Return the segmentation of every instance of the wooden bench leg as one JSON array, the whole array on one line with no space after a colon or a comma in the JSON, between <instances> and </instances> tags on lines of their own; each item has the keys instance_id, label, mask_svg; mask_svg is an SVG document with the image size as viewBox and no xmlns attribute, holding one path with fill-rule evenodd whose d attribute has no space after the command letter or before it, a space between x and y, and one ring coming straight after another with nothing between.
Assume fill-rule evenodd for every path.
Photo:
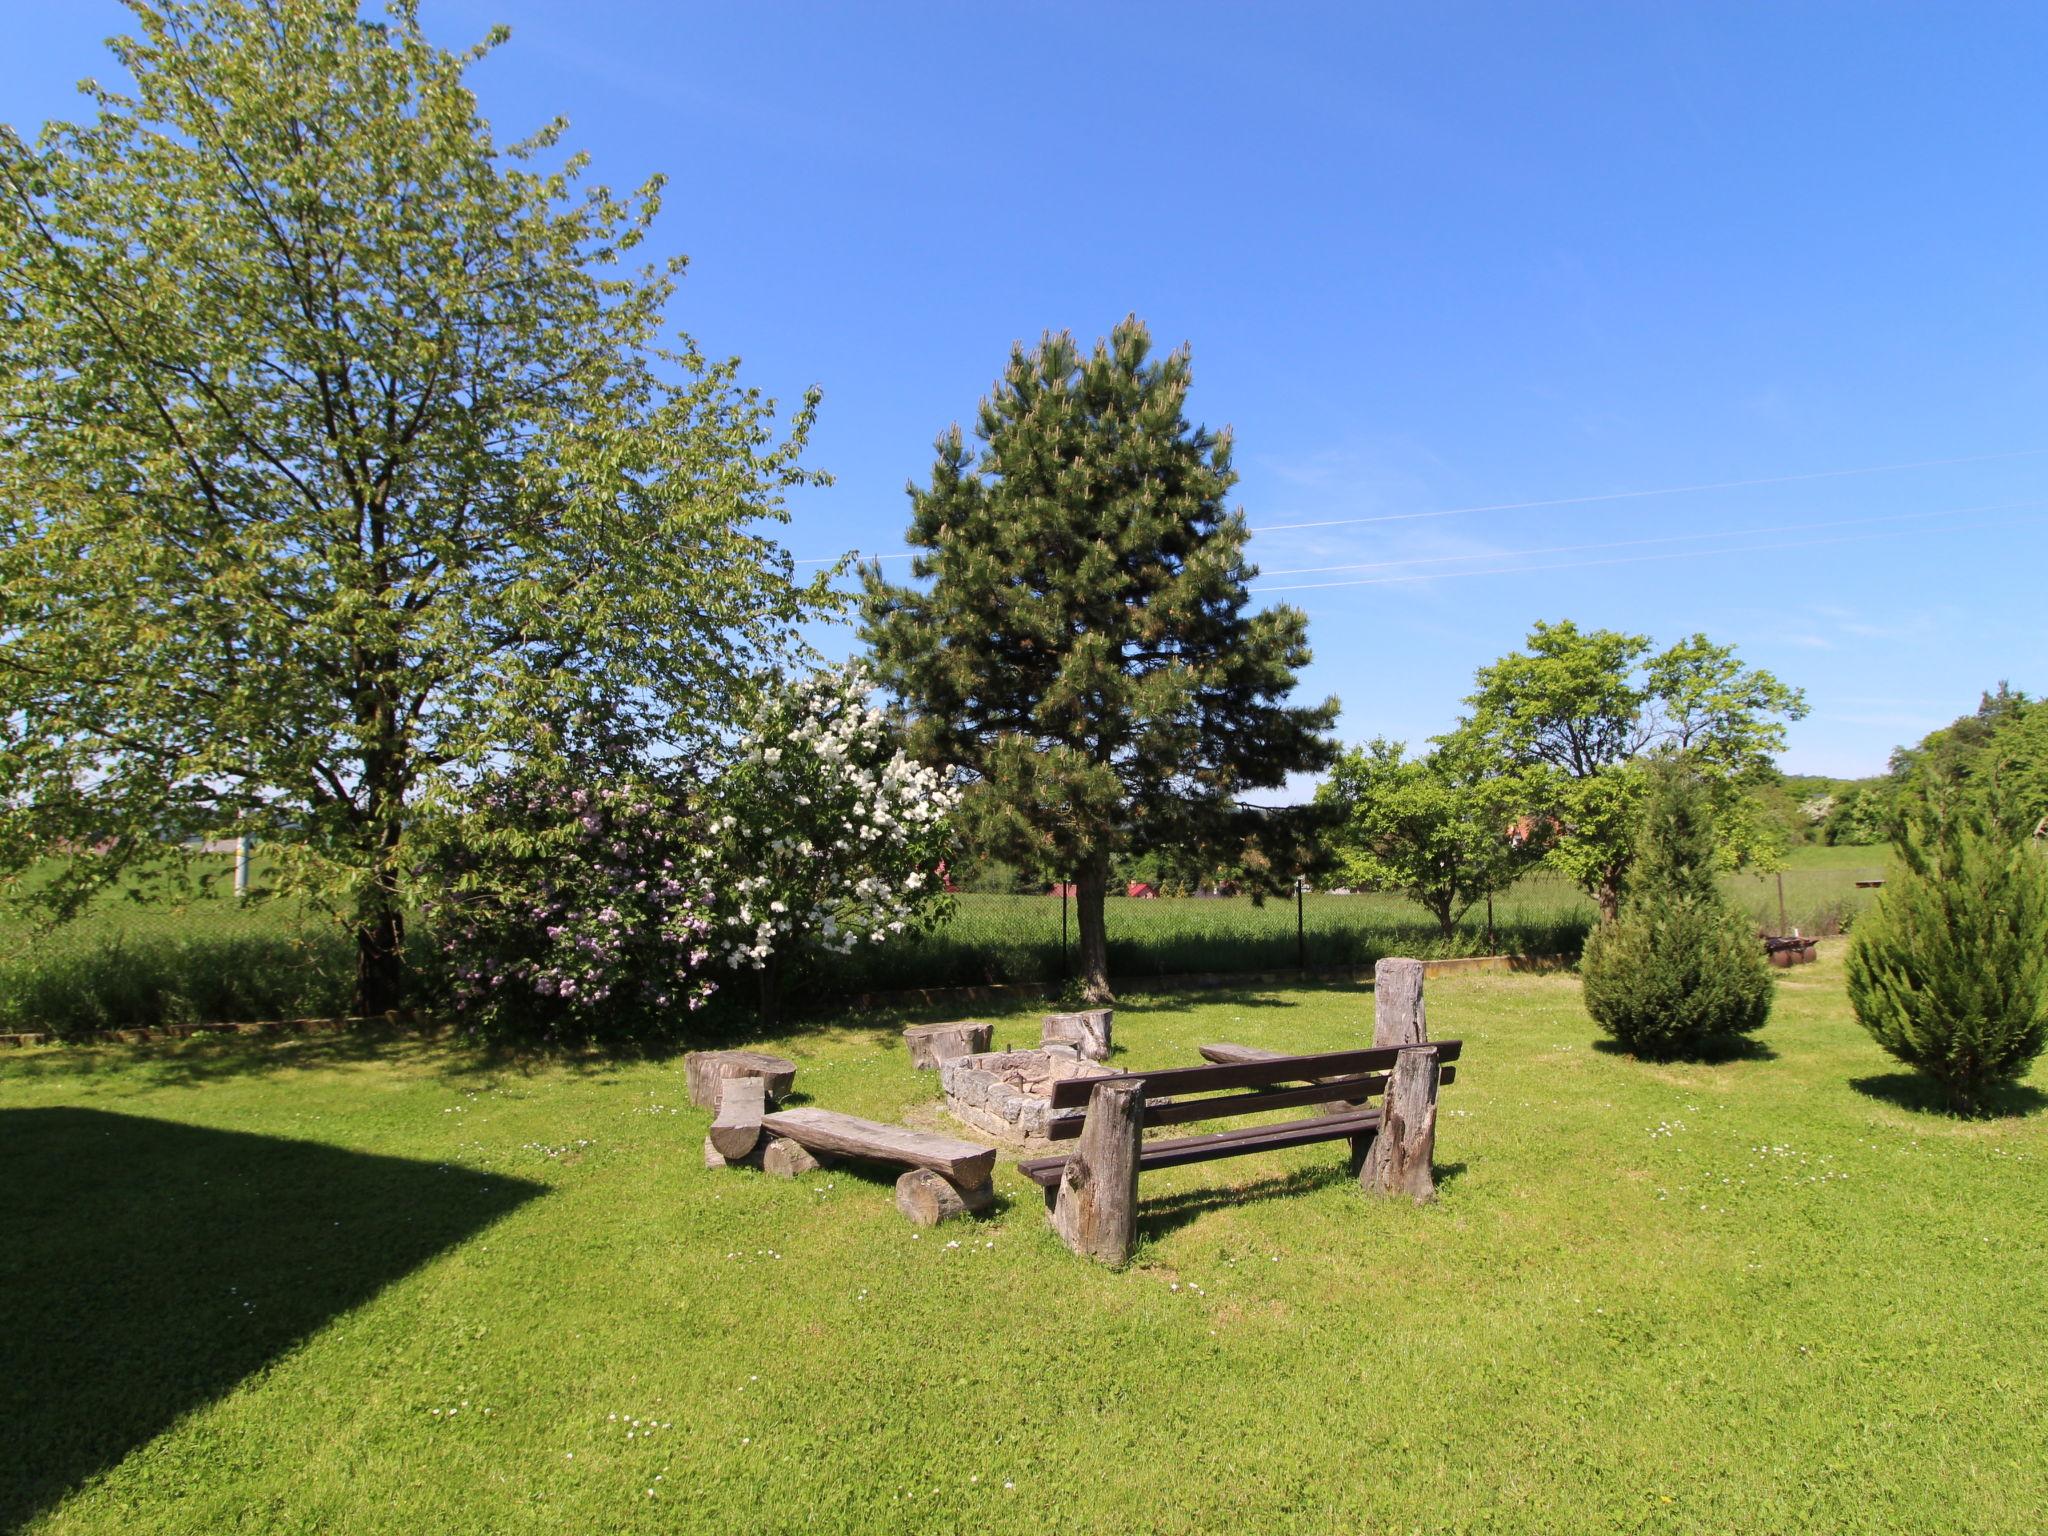
<instances>
[{"instance_id":1,"label":"wooden bench leg","mask_svg":"<svg viewBox=\"0 0 2048 1536\"><path fill-rule=\"evenodd\" d=\"M1435 1196L1432 1160L1440 1070L1434 1046L1403 1051L1384 1092L1381 1124L1359 1173L1361 1186L1371 1192L1387 1196L1404 1195L1422 1204Z\"/></svg>"},{"instance_id":2,"label":"wooden bench leg","mask_svg":"<svg viewBox=\"0 0 2048 1536\"><path fill-rule=\"evenodd\" d=\"M1076 1152L1067 1160L1052 1202L1051 1223L1071 1251L1114 1266L1128 1262L1134 1245L1138 1169L1144 1110L1142 1080L1104 1083L1093 1088Z\"/></svg>"}]
</instances>

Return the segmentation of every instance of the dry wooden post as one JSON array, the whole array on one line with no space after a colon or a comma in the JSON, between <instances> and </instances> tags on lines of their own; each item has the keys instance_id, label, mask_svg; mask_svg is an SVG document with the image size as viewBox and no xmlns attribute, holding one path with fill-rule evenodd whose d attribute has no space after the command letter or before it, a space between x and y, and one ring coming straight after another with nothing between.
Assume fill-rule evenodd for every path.
<instances>
[{"instance_id":1,"label":"dry wooden post","mask_svg":"<svg viewBox=\"0 0 2048 1536\"><path fill-rule=\"evenodd\" d=\"M765 1081L758 1077L729 1078L722 1082L718 1114L710 1128L709 1140L727 1160L740 1160L752 1153L762 1134L762 1122L766 1109Z\"/></svg>"},{"instance_id":2,"label":"dry wooden post","mask_svg":"<svg viewBox=\"0 0 2048 1536\"><path fill-rule=\"evenodd\" d=\"M727 1078L756 1077L763 1079L768 1098L778 1100L787 1095L793 1087L797 1064L784 1058L752 1050L689 1052L684 1059L689 1096L699 1108L717 1111L721 1085Z\"/></svg>"},{"instance_id":3,"label":"dry wooden post","mask_svg":"<svg viewBox=\"0 0 2048 1536\"><path fill-rule=\"evenodd\" d=\"M1070 1013L1047 1014L1043 1018L1041 1045L1068 1044L1076 1047L1081 1055L1098 1062L1108 1060L1112 1047L1113 1009L1099 1008Z\"/></svg>"},{"instance_id":4,"label":"dry wooden post","mask_svg":"<svg viewBox=\"0 0 2048 1536\"><path fill-rule=\"evenodd\" d=\"M1376 962L1374 984L1374 1023L1373 1046L1378 1047L1407 1045L1428 1039L1424 1000L1424 967L1422 961L1405 958L1388 958Z\"/></svg>"},{"instance_id":5,"label":"dry wooden post","mask_svg":"<svg viewBox=\"0 0 2048 1536\"><path fill-rule=\"evenodd\" d=\"M976 1185L957 1186L929 1168L914 1168L901 1175L896 1184L895 1202L898 1208L912 1223L921 1227L933 1227L945 1220L988 1209L994 1202L993 1182Z\"/></svg>"},{"instance_id":6,"label":"dry wooden post","mask_svg":"<svg viewBox=\"0 0 2048 1536\"><path fill-rule=\"evenodd\" d=\"M1419 1204L1433 1198L1435 1191L1432 1160L1440 1070L1435 1047L1424 1045L1402 1051L1382 1099L1382 1122L1359 1171L1360 1185L1369 1192L1388 1196L1406 1195Z\"/></svg>"},{"instance_id":7,"label":"dry wooden post","mask_svg":"<svg viewBox=\"0 0 2048 1536\"><path fill-rule=\"evenodd\" d=\"M825 1164L800 1143L785 1137L772 1137L767 1139L760 1154L763 1171L779 1178L795 1178L820 1169Z\"/></svg>"},{"instance_id":8,"label":"dry wooden post","mask_svg":"<svg viewBox=\"0 0 2048 1536\"><path fill-rule=\"evenodd\" d=\"M936 1069L942 1062L962 1056L988 1052L992 1043L993 1025L985 1021L964 1020L945 1023L907 1027L902 1032L914 1067L919 1070Z\"/></svg>"},{"instance_id":9,"label":"dry wooden post","mask_svg":"<svg viewBox=\"0 0 2048 1536\"><path fill-rule=\"evenodd\" d=\"M1111 1080L1098 1084L1091 1092L1082 1135L1063 1169L1050 1214L1052 1225L1072 1252L1116 1266L1127 1262L1134 1246L1138 1171L1145 1101L1142 1080Z\"/></svg>"}]
</instances>

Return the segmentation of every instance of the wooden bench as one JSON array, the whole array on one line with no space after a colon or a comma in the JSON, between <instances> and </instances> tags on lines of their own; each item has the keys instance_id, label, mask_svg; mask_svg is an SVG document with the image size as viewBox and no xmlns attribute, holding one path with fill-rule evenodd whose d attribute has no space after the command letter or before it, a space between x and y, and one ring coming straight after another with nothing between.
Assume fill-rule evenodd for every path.
<instances>
[{"instance_id":1,"label":"wooden bench","mask_svg":"<svg viewBox=\"0 0 2048 1536\"><path fill-rule=\"evenodd\" d=\"M821 1109L806 1107L764 1114L760 1125L769 1136L796 1144L809 1153L908 1166L896 1185L896 1203L904 1215L918 1225L930 1226L948 1218L988 1208L993 1202L994 1149L970 1142Z\"/></svg>"},{"instance_id":2,"label":"wooden bench","mask_svg":"<svg viewBox=\"0 0 2048 1536\"><path fill-rule=\"evenodd\" d=\"M1135 1237L1136 1178L1141 1172L1328 1141L1347 1140L1362 1183L1381 1192L1425 1196L1437 1087L1453 1080L1462 1042L1449 1039L1291 1057L1234 1047L1246 1058L1201 1066L1060 1081L1052 1085L1049 1139L1078 1141L1075 1153L1026 1160L1018 1170L1043 1188L1054 1227L1074 1251L1113 1263L1125 1262ZM1144 1127L1202 1122L1307 1106L1322 1108L1314 1116L1166 1139L1142 1140ZM1382 1132L1391 1143L1379 1156Z\"/></svg>"}]
</instances>

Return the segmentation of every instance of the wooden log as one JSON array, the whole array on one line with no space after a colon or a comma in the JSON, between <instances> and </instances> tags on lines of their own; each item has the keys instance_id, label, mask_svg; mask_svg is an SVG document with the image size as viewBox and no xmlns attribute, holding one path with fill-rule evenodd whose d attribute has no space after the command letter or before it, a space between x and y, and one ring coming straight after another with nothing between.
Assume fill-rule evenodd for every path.
<instances>
[{"instance_id":1,"label":"wooden log","mask_svg":"<svg viewBox=\"0 0 2048 1536\"><path fill-rule=\"evenodd\" d=\"M705 1168L712 1170L733 1167L764 1168L765 1143L759 1143L744 1156L737 1158L728 1158L716 1146L708 1135L703 1146Z\"/></svg>"},{"instance_id":2,"label":"wooden log","mask_svg":"<svg viewBox=\"0 0 2048 1536\"><path fill-rule=\"evenodd\" d=\"M1198 1052L1205 1060L1220 1064L1231 1064L1267 1061L1279 1059L1286 1053L1226 1042L1198 1046ZM1316 1105L1317 1113L1331 1114L1346 1113L1357 1107L1353 1101L1331 1100Z\"/></svg>"},{"instance_id":3,"label":"wooden log","mask_svg":"<svg viewBox=\"0 0 2048 1536\"><path fill-rule=\"evenodd\" d=\"M1424 964L1417 959L1389 958L1376 962L1374 985L1374 1047L1401 1046L1428 1040L1424 999Z\"/></svg>"},{"instance_id":4,"label":"wooden log","mask_svg":"<svg viewBox=\"0 0 2048 1536\"><path fill-rule=\"evenodd\" d=\"M1065 1044L1074 1046L1082 1056L1094 1061L1106 1061L1111 1054L1113 1011L1105 1007L1075 1012L1048 1014L1043 1017L1041 1046Z\"/></svg>"},{"instance_id":5,"label":"wooden log","mask_svg":"<svg viewBox=\"0 0 2048 1536\"><path fill-rule=\"evenodd\" d=\"M942 1062L962 1056L985 1053L990 1050L993 1034L993 1023L971 1020L907 1027L902 1031L914 1069L935 1071Z\"/></svg>"},{"instance_id":6,"label":"wooden log","mask_svg":"<svg viewBox=\"0 0 2048 1536\"><path fill-rule=\"evenodd\" d=\"M744 1158L754 1150L762 1135L762 1124L766 1109L764 1079L757 1077L728 1078L722 1082L718 1114L710 1129L709 1139L728 1160Z\"/></svg>"},{"instance_id":7,"label":"wooden log","mask_svg":"<svg viewBox=\"0 0 2048 1536\"><path fill-rule=\"evenodd\" d=\"M931 1169L963 1187L990 1183L995 1159L995 1149L898 1125L874 1122L835 1112L807 1107L764 1115L763 1124L770 1133L795 1140L811 1150Z\"/></svg>"},{"instance_id":8,"label":"wooden log","mask_svg":"<svg viewBox=\"0 0 2048 1536\"><path fill-rule=\"evenodd\" d=\"M719 1108L720 1085L728 1078L757 1077L764 1081L767 1098L778 1101L792 1090L796 1069L795 1063L780 1057L752 1050L689 1052L684 1059L690 1100L699 1108L715 1111Z\"/></svg>"},{"instance_id":9,"label":"wooden log","mask_svg":"<svg viewBox=\"0 0 2048 1536\"><path fill-rule=\"evenodd\" d=\"M1073 1155L1065 1161L1049 1216L1055 1230L1073 1253L1115 1266L1128 1262L1134 1245L1138 1174L1144 1113L1143 1082L1119 1078L1100 1083L1091 1094L1084 1128Z\"/></svg>"},{"instance_id":10,"label":"wooden log","mask_svg":"<svg viewBox=\"0 0 2048 1536\"><path fill-rule=\"evenodd\" d=\"M1420 1204L1434 1198L1433 1147L1440 1070L1435 1046L1402 1051L1383 1098L1381 1124L1359 1172L1360 1185L1369 1192L1387 1196L1405 1195Z\"/></svg>"},{"instance_id":11,"label":"wooden log","mask_svg":"<svg viewBox=\"0 0 2048 1536\"><path fill-rule=\"evenodd\" d=\"M964 1187L957 1186L932 1170L920 1167L907 1171L897 1180L895 1201L898 1208L914 1225L932 1228L945 1220L988 1209L995 1202L992 1182Z\"/></svg>"},{"instance_id":12,"label":"wooden log","mask_svg":"<svg viewBox=\"0 0 2048 1536\"><path fill-rule=\"evenodd\" d=\"M759 1155L763 1171L773 1176L783 1178L796 1178L820 1169L826 1165L800 1143L785 1137L772 1137L766 1139Z\"/></svg>"}]
</instances>

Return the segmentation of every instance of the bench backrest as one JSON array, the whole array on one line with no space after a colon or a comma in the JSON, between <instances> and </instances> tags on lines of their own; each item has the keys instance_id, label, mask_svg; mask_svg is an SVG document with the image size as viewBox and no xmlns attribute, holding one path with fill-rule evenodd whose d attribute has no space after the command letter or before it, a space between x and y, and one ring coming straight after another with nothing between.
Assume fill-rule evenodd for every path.
<instances>
[{"instance_id":1,"label":"bench backrest","mask_svg":"<svg viewBox=\"0 0 2048 1536\"><path fill-rule=\"evenodd\" d=\"M1398 1046L1059 1080L1052 1085L1048 1137L1054 1140L1078 1138L1085 1116L1058 1112L1083 1109L1094 1089L1103 1083L1142 1082L1147 1103L1144 1119L1147 1125L1183 1123L1337 1101L1360 1102L1381 1093L1403 1050L1432 1048L1442 1069L1440 1082L1452 1082L1463 1042L1446 1040Z\"/></svg>"}]
</instances>

